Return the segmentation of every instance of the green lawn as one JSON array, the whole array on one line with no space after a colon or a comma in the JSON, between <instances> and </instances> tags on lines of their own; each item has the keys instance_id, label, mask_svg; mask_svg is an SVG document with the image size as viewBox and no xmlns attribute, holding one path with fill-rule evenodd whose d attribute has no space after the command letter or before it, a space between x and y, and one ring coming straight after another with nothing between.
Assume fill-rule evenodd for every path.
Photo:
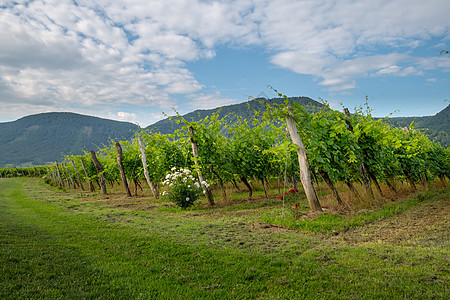
<instances>
[{"instance_id":1,"label":"green lawn","mask_svg":"<svg viewBox=\"0 0 450 300\"><path fill-rule=\"evenodd\" d=\"M307 230L308 226L300 227L305 231L289 230L260 223L269 218L281 208L259 203L242 205L234 209L227 207L193 209L185 211L158 206L144 210L134 202L152 201L144 198L131 198L118 201L112 196L107 199L96 197L87 198L79 194L52 189L37 179L22 178L8 179L0 178L0 299L191 299L318 299L322 298L353 299L393 298L424 299L428 298L449 299L449 271L448 214L439 219L430 219L431 225L415 229L407 235L409 239L384 238L376 234L399 224L409 224L416 214L429 215L428 210L437 212L449 206L449 190L433 190L386 208L389 213L371 212L365 221L329 216L330 221L306 221L314 228L325 222L324 230Z\"/></svg>"}]
</instances>

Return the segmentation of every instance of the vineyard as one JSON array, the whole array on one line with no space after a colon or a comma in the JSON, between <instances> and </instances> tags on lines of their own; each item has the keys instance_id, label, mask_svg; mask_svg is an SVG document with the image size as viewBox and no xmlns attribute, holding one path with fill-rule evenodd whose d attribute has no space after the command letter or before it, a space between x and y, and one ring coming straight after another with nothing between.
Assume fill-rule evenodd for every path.
<instances>
[{"instance_id":1,"label":"vineyard","mask_svg":"<svg viewBox=\"0 0 450 300\"><path fill-rule=\"evenodd\" d=\"M326 107L310 114L298 103L290 103L287 96L284 105L273 105L262 115L257 114L253 120L245 120L230 116L220 119L217 113L196 123L178 116L177 121L184 126L173 134L162 134L143 130L135 133L135 137L130 141L112 141L96 151L85 151L84 155L66 155L64 161L50 166L0 169L0 177L25 176L43 176L48 184L91 192L99 189L105 197L110 190L116 191L121 185L123 194L130 197L149 192L156 201L168 201L184 208L205 203L213 206L218 201L229 201L233 199L233 191L247 190L247 199L252 199L256 188L265 193L264 198L278 198L284 202L293 191L305 192L311 211L323 211L319 191L323 185L328 191L326 206L339 210L352 209L352 203L346 199L365 199L366 204L377 197L384 197L386 188L393 195L406 186L412 191L416 190L418 185L426 186L437 181L444 186L450 175L450 151L432 142L412 126L405 128L393 128L380 120L373 120L368 107L360 107L351 115L347 109L341 112ZM186 177L170 183L166 180L175 174L184 169Z\"/></svg>"},{"instance_id":2,"label":"vineyard","mask_svg":"<svg viewBox=\"0 0 450 300\"><path fill-rule=\"evenodd\" d=\"M325 108L309 114L300 106L286 101L285 105L272 106L251 121L233 117L219 118L217 114L197 122L178 119L183 128L170 135L140 130L130 141L112 140L101 148L78 156L66 155L64 161L36 168L0 168L0 299L347 299L448 299L449 267L449 150L435 144L411 126L403 129L393 128L380 120L374 121L369 110L360 108L351 114Z\"/></svg>"}]
</instances>

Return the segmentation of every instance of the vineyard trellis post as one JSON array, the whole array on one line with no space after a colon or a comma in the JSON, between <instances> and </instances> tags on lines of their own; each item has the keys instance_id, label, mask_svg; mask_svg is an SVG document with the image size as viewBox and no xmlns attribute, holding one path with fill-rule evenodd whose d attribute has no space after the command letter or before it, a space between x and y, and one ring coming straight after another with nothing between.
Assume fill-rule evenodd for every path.
<instances>
[{"instance_id":1,"label":"vineyard trellis post","mask_svg":"<svg viewBox=\"0 0 450 300\"><path fill-rule=\"evenodd\" d=\"M101 191L103 195L107 195L106 185L105 180L103 174L103 168L96 156L96 155L95 151L91 150L90 153L92 160L99 176L100 185Z\"/></svg>"},{"instance_id":2,"label":"vineyard trellis post","mask_svg":"<svg viewBox=\"0 0 450 300\"><path fill-rule=\"evenodd\" d=\"M298 133L294 118L293 117L293 111L292 106L288 105L286 116L286 121L290 136L293 143L298 146L297 152L300 170L300 178L306 195L311 209L313 211L322 212L322 209L316 193L312 183L311 178L308 159L307 157L306 150L300 137Z\"/></svg>"},{"instance_id":3,"label":"vineyard trellis post","mask_svg":"<svg viewBox=\"0 0 450 300\"><path fill-rule=\"evenodd\" d=\"M85 173L85 175L88 181L88 184L90 192L94 192L95 190L94 186L91 181L89 174L90 173L88 173L83 160L84 159L80 158L80 161L83 169Z\"/></svg>"},{"instance_id":4,"label":"vineyard trellis post","mask_svg":"<svg viewBox=\"0 0 450 300\"><path fill-rule=\"evenodd\" d=\"M115 145L115 146L117 150L117 161L121 177L124 188L128 197L130 197L132 196L130 191L129 188L125 174L125 173L122 161L122 149L120 144L118 143L120 142L116 142Z\"/></svg>"},{"instance_id":5,"label":"vineyard trellis post","mask_svg":"<svg viewBox=\"0 0 450 300\"><path fill-rule=\"evenodd\" d=\"M63 181L65 182L68 187L70 187L70 183L68 177L65 172L64 164L62 163L61 162L61 166L60 170Z\"/></svg>"},{"instance_id":6,"label":"vineyard trellis post","mask_svg":"<svg viewBox=\"0 0 450 300\"><path fill-rule=\"evenodd\" d=\"M188 130L191 135L190 140L192 147L193 152L194 162L197 167L198 176L199 176L200 183L205 193L207 200L210 205L214 205L214 201L212 193L209 187L204 184L205 180L205 179L202 174L198 161L198 155L199 157L197 144L194 138L195 135L194 130L192 126L189 126Z\"/></svg>"},{"instance_id":7,"label":"vineyard trellis post","mask_svg":"<svg viewBox=\"0 0 450 300\"><path fill-rule=\"evenodd\" d=\"M145 146L140 135L137 136L137 137L140 150L141 154L141 158L143 166L144 174L144 175L149 186L153 194L156 200L157 198L158 200L159 194L158 190L154 183L150 180L148 168L147 170L147 160L145 150Z\"/></svg>"},{"instance_id":8,"label":"vineyard trellis post","mask_svg":"<svg viewBox=\"0 0 450 300\"><path fill-rule=\"evenodd\" d=\"M64 185L61 175L58 162L56 160L55 162L55 166L58 178L59 184L62 188Z\"/></svg>"},{"instance_id":9,"label":"vineyard trellis post","mask_svg":"<svg viewBox=\"0 0 450 300\"><path fill-rule=\"evenodd\" d=\"M74 161L72 159L71 162L73 166L78 179L79 183L80 186L83 191L85 190L82 182L81 177L77 169Z\"/></svg>"},{"instance_id":10,"label":"vineyard trellis post","mask_svg":"<svg viewBox=\"0 0 450 300\"><path fill-rule=\"evenodd\" d=\"M74 189L76 189L76 185L74 180L70 172L70 171L64 163L62 163L62 165L64 172L67 172L67 174Z\"/></svg>"}]
</instances>

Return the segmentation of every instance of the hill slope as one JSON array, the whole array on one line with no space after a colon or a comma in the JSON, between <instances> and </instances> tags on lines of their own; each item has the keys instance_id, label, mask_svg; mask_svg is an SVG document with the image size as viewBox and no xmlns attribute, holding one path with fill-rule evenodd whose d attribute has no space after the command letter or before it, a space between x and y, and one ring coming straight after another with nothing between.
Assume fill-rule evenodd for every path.
<instances>
[{"instance_id":1,"label":"hill slope","mask_svg":"<svg viewBox=\"0 0 450 300\"><path fill-rule=\"evenodd\" d=\"M133 130L137 130L139 127L131 123L121 122L65 112L61 113L54 112L27 116L12 122L0 123L0 166L28 164L40 165L57 160L61 160L62 154L83 154L83 149L90 150L95 149L108 141L110 137L125 139L129 139L133 134Z\"/></svg>"},{"instance_id":2,"label":"hill slope","mask_svg":"<svg viewBox=\"0 0 450 300\"><path fill-rule=\"evenodd\" d=\"M415 117L400 117L390 118L386 121L394 127L408 127L412 122L415 128L421 131L425 134L432 140L437 142L444 147L448 148L450 145L450 104L445 109L433 116Z\"/></svg>"}]
</instances>

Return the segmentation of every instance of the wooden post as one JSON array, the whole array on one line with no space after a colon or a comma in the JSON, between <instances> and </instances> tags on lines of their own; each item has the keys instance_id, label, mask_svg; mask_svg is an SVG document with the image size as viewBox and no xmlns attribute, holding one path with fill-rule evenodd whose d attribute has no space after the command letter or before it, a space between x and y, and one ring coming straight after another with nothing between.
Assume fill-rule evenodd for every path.
<instances>
[{"instance_id":1,"label":"wooden post","mask_svg":"<svg viewBox=\"0 0 450 300\"><path fill-rule=\"evenodd\" d=\"M207 200L210 205L215 205L212 193L209 187L204 185L203 182L207 182L206 181L201 172L200 167L198 161L198 149L197 144L194 138L195 135L194 130L192 126L189 126L188 130L191 135L190 139L192 147L194 160L195 165L197 166L199 179L204 192L206 196Z\"/></svg>"},{"instance_id":2,"label":"wooden post","mask_svg":"<svg viewBox=\"0 0 450 300\"><path fill-rule=\"evenodd\" d=\"M86 177L88 180L88 184L90 192L96 191L95 190L94 186L93 184L89 178L89 175L85 166L84 162L82 158L80 158L80 161L83 169L85 173Z\"/></svg>"},{"instance_id":3,"label":"wooden post","mask_svg":"<svg viewBox=\"0 0 450 300\"><path fill-rule=\"evenodd\" d=\"M358 157L359 163L358 171L362 180L363 184L364 187L368 196L373 199L374 198L374 194L371 185L370 176L369 178L367 167L364 162L360 157ZM353 128L349 120L345 120L348 126L349 131L353 132ZM343 111L346 116L349 117L351 116L349 110L346 108L344 108Z\"/></svg>"},{"instance_id":4,"label":"wooden post","mask_svg":"<svg viewBox=\"0 0 450 300\"><path fill-rule=\"evenodd\" d=\"M95 167L99 176L99 182L100 180L99 186L100 184L101 191L103 195L107 195L107 193L105 181L103 174L103 170L102 166L98 160L96 156L96 153L92 150L91 149L90 154L92 159Z\"/></svg>"},{"instance_id":5,"label":"wooden post","mask_svg":"<svg viewBox=\"0 0 450 300\"><path fill-rule=\"evenodd\" d=\"M150 180L149 173L147 167L147 160L145 150L145 146L140 135L137 136L137 137L141 154L141 160L143 165L144 175L149 186L153 194L156 200L159 196L159 192L157 188L154 183Z\"/></svg>"},{"instance_id":6,"label":"wooden post","mask_svg":"<svg viewBox=\"0 0 450 300\"><path fill-rule=\"evenodd\" d=\"M58 185L59 183L59 179L57 177L56 171L52 169L52 171L51 176L53 181L55 185Z\"/></svg>"},{"instance_id":7,"label":"wooden post","mask_svg":"<svg viewBox=\"0 0 450 300\"><path fill-rule=\"evenodd\" d=\"M64 164L65 163L61 163L61 175L63 179L63 181L68 185L66 186L70 187L70 183L67 175L65 171Z\"/></svg>"},{"instance_id":8,"label":"wooden post","mask_svg":"<svg viewBox=\"0 0 450 300\"><path fill-rule=\"evenodd\" d=\"M73 160L71 160L71 162L73 166L77 176L79 183L80 186L83 191L85 190L82 182L81 177L79 173Z\"/></svg>"},{"instance_id":9,"label":"wooden post","mask_svg":"<svg viewBox=\"0 0 450 300\"><path fill-rule=\"evenodd\" d=\"M297 152L300 170L300 178L311 209L313 211L322 212L322 209L316 193L314 188L312 184L310 172L309 167L309 163L307 157L306 150L300 137L298 133L294 118L293 117L293 111L292 106L288 105L288 110L286 116L286 121L290 136L293 143L298 146Z\"/></svg>"},{"instance_id":10,"label":"wooden post","mask_svg":"<svg viewBox=\"0 0 450 300\"><path fill-rule=\"evenodd\" d=\"M70 172L70 171L65 164L66 163L62 163L63 170L66 172L67 172L67 174L74 189L76 189L76 185L74 180Z\"/></svg>"},{"instance_id":11,"label":"wooden post","mask_svg":"<svg viewBox=\"0 0 450 300\"><path fill-rule=\"evenodd\" d=\"M55 165L57 173L59 184L62 188L64 185L61 175L58 163L59 162L55 161Z\"/></svg>"},{"instance_id":12,"label":"wooden post","mask_svg":"<svg viewBox=\"0 0 450 300\"><path fill-rule=\"evenodd\" d=\"M123 184L125 190L128 197L130 197L132 196L130 191L128 185L122 161L122 149L119 143L117 141L115 145L118 154L117 156L117 160L121 177Z\"/></svg>"}]
</instances>

